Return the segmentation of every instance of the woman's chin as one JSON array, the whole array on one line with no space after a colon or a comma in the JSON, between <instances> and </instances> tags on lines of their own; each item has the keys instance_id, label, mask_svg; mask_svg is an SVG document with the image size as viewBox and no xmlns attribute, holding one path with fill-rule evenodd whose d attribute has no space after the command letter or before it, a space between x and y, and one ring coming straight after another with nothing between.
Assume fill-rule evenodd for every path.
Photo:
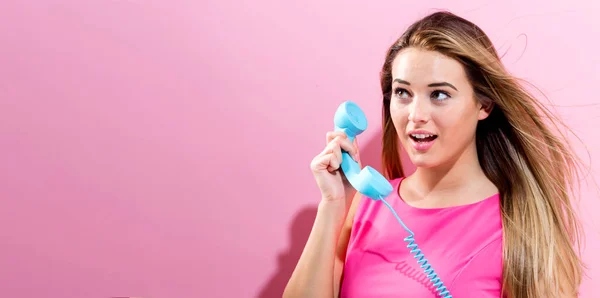
<instances>
[{"instance_id":1,"label":"woman's chin","mask_svg":"<svg viewBox=\"0 0 600 298\"><path fill-rule=\"evenodd\" d=\"M429 168L433 167L437 164L433 158L428 154L409 154L409 157L413 165L417 168Z\"/></svg>"}]
</instances>

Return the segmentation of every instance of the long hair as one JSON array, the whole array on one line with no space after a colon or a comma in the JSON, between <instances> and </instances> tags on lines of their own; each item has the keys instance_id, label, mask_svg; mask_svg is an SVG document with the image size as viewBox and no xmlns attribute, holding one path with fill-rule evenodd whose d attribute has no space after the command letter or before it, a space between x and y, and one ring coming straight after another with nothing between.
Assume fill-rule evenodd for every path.
<instances>
[{"instance_id":1,"label":"long hair","mask_svg":"<svg viewBox=\"0 0 600 298\"><path fill-rule=\"evenodd\" d=\"M504 294L511 298L558 297L563 294L575 296L581 282L584 267L578 251L582 235L581 226L572 204L575 186L578 182L578 160L569 148L567 138L558 128L558 124L563 124L547 108L521 85L519 80L508 73L488 36L475 24L449 12L436 12L425 17L411 25L407 30L388 50L381 73L383 138L382 164L387 178L392 179L404 176L399 155L398 136L390 116L390 99L392 92L392 61L402 49L412 47L439 52L461 63L474 90L475 97L485 107L493 107L489 116L484 120L479 121L476 131L476 144L479 161L485 174L498 188L501 196L501 209L503 228L503 271L502 286Z\"/></svg>"}]
</instances>

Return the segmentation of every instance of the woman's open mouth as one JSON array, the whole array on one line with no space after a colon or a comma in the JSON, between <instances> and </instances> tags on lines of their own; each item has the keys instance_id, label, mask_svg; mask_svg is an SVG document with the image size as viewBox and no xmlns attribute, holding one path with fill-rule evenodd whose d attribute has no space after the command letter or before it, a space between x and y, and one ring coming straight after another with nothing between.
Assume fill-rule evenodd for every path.
<instances>
[{"instance_id":1,"label":"woman's open mouth","mask_svg":"<svg viewBox=\"0 0 600 298\"><path fill-rule=\"evenodd\" d=\"M416 133L418 134L412 133L414 134L409 134L410 139L412 140L412 144L414 148L418 151L426 151L432 147L438 135L430 134Z\"/></svg>"}]
</instances>

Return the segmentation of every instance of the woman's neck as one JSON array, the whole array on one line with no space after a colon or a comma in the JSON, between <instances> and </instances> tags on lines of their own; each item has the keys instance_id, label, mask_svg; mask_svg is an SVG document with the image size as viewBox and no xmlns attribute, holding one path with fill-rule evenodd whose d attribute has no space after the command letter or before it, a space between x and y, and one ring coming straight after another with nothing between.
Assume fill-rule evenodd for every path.
<instances>
[{"instance_id":1,"label":"woman's neck","mask_svg":"<svg viewBox=\"0 0 600 298\"><path fill-rule=\"evenodd\" d=\"M470 149L465 150L462 155L457 158L452 162L434 167L430 168L417 168L415 172L411 177L413 188L421 198L430 197L453 197L458 193L480 193L484 194L498 191L487 177L483 171L479 162L475 145L473 144Z\"/></svg>"}]
</instances>

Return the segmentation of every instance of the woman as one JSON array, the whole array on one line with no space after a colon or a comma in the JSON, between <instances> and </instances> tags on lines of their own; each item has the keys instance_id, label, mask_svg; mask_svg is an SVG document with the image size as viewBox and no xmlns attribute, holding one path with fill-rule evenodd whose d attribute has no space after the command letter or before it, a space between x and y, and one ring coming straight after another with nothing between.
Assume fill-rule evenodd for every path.
<instances>
[{"instance_id":1,"label":"woman","mask_svg":"<svg viewBox=\"0 0 600 298\"><path fill-rule=\"evenodd\" d=\"M580 225L572 208L570 192L576 180L576 158L568 149L563 136L555 132L555 118L506 71L490 40L480 28L466 20L447 12L437 12L413 24L389 49L381 72L381 84L383 99L383 165L394 190L386 199L415 235L415 241L443 284L434 287L403 241L408 235L384 205L356 193L343 177L339 169L342 149L359 161L358 147L341 132L328 132L326 148L313 159L311 167L322 195L312 232L284 293L285 297L434 297L445 289L454 297L576 297L583 269L576 247L581 236ZM416 167L414 174L404 178L398 151L400 144Z\"/></svg>"}]
</instances>

